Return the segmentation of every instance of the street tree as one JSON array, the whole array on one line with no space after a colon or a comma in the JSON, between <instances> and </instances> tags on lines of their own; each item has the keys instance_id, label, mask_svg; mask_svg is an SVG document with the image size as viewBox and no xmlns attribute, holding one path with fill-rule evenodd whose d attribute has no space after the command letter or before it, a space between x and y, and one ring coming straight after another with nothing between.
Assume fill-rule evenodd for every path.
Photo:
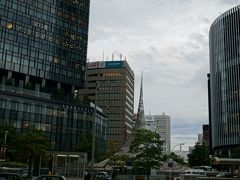
<instances>
[{"instance_id":1,"label":"street tree","mask_svg":"<svg viewBox=\"0 0 240 180\"><path fill-rule=\"evenodd\" d=\"M123 167L125 166L125 162L130 159L128 155L124 154L121 154L117 153L115 154L110 157L108 163L107 161L107 165L111 166L113 170L115 167Z\"/></svg>"},{"instance_id":2,"label":"street tree","mask_svg":"<svg viewBox=\"0 0 240 180\"><path fill-rule=\"evenodd\" d=\"M194 147L194 149L191 154L188 155L188 161L190 166L195 166L208 165L210 164L209 155L209 150L208 146L203 143L196 143Z\"/></svg>"},{"instance_id":3,"label":"street tree","mask_svg":"<svg viewBox=\"0 0 240 180\"><path fill-rule=\"evenodd\" d=\"M172 162L176 162L181 165L185 165L186 164L183 159L184 158L182 158L178 155L173 152L172 151L168 158L172 160L174 161Z\"/></svg>"},{"instance_id":4,"label":"street tree","mask_svg":"<svg viewBox=\"0 0 240 180\"><path fill-rule=\"evenodd\" d=\"M147 174L147 179L149 180L150 170L153 168L157 168L161 167L163 163L167 160L167 157L163 152L162 146L164 141L161 140L159 134L150 131L145 129L134 129L132 134L133 138L132 142L130 145L130 153L136 154L135 155L135 157L133 161L135 167L141 167L146 170Z\"/></svg>"},{"instance_id":5,"label":"street tree","mask_svg":"<svg viewBox=\"0 0 240 180\"><path fill-rule=\"evenodd\" d=\"M27 160L28 168L29 168L28 175L29 176L31 175L32 163L33 165L34 161L39 161L40 157L42 158L46 158L50 155L48 155L48 150L50 147L50 143L49 139L42 134L42 132L38 131L34 131L32 132L27 132L19 134L18 139L17 137L18 143L17 142L18 151L18 155L22 157L23 159Z\"/></svg>"},{"instance_id":6,"label":"street tree","mask_svg":"<svg viewBox=\"0 0 240 180\"><path fill-rule=\"evenodd\" d=\"M16 161L16 157L17 158L15 155L17 150L16 146L17 140L17 134L15 130L16 129L11 126L7 125L5 126L0 128L0 144L3 145L6 137L6 144L7 148L5 156L6 160L12 161Z\"/></svg>"},{"instance_id":7,"label":"street tree","mask_svg":"<svg viewBox=\"0 0 240 180\"><path fill-rule=\"evenodd\" d=\"M88 161L89 160L93 159L92 158L92 142L93 138L91 130L89 130L87 131L81 135L81 140L79 144L77 146L77 150L81 152L86 152L87 154ZM99 162L100 161L104 159L106 153L101 151L97 148L96 148L99 144L100 143L102 142L100 140L96 135L95 140L95 161Z\"/></svg>"}]
</instances>

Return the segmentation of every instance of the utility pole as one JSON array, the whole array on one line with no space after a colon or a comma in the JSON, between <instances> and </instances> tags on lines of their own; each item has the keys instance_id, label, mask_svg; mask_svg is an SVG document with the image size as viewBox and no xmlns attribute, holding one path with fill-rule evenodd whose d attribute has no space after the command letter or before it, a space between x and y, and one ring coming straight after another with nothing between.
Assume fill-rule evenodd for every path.
<instances>
[{"instance_id":1,"label":"utility pole","mask_svg":"<svg viewBox=\"0 0 240 180\"><path fill-rule=\"evenodd\" d=\"M92 124L93 128L92 126L92 149L91 156L92 154L91 165L91 180L95 179L94 178L94 168L95 154L95 150L96 134L96 129L97 113L97 102L98 88L99 90L98 85L98 83L96 83L95 96L94 111L94 120Z\"/></svg>"}]
</instances>

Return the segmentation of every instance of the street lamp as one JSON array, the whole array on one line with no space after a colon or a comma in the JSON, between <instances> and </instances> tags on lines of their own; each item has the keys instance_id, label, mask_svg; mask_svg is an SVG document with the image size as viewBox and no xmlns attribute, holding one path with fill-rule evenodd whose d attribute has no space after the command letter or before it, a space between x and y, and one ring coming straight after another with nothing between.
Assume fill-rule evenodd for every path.
<instances>
[{"instance_id":1,"label":"street lamp","mask_svg":"<svg viewBox=\"0 0 240 180\"><path fill-rule=\"evenodd\" d=\"M171 180L171 176L173 172L174 161L172 157L170 164L169 162L169 167L171 167L170 176L169 180L170 179ZM174 146L173 147L171 150L171 154L172 154L175 147L180 146L180 154L181 152L181 146L185 144L186 143L181 143L177 144Z\"/></svg>"},{"instance_id":2,"label":"street lamp","mask_svg":"<svg viewBox=\"0 0 240 180\"><path fill-rule=\"evenodd\" d=\"M0 153L0 161L2 162L1 167L1 172L2 170L3 162L5 161L6 157L5 156L7 148L7 139L8 131L5 131L4 142L1 146Z\"/></svg>"}]
</instances>

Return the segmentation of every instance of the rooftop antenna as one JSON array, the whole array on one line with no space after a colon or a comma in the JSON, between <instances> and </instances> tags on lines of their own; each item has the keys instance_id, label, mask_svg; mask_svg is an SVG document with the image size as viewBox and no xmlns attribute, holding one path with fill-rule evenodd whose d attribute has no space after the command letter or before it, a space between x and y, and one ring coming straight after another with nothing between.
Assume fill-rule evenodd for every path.
<instances>
[{"instance_id":1,"label":"rooftop antenna","mask_svg":"<svg viewBox=\"0 0 240 180\"><path fill-rule=\"evenodd\" d=\"M151 115L151 108L149 111L149 115Z\"/></svg>"},{"instance_id":2,"label":"rooftop antenna","mask_svg":"<svg viewBox=\"0 0 240 180\"><path fill-rule=\"evenodd\" d=\"M120 55L120 61L122 61L122 52Z\"/></svg>"}]
</instances>

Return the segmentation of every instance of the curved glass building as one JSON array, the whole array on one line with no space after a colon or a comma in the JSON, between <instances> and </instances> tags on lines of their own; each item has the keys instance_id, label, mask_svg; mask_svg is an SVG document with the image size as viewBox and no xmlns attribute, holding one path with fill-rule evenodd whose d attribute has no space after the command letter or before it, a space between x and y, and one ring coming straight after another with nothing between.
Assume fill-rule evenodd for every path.
<instances>
[{"instance_id":1,"label":"curved glass building","mask_svg":"<svg viewBox=\"0 0 240 180\"><path fill-rule=\"evenodd\" d=\"M214 21L210 29L209 37L210 45L210 89L211 115L212 137L212 145L213 149L228 149L237 145L239 145L240 139L240 46L240 5L231 9L220 16Z\"/></svg>"}]
</instances>

